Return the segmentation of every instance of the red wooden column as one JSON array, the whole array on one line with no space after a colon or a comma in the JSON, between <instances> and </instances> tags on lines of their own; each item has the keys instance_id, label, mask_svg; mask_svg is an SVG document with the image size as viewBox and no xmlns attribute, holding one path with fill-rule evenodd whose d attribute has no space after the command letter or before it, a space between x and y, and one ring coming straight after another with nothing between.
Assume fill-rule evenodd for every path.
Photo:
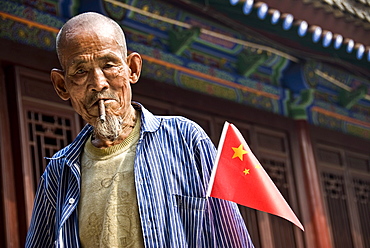
<instances>
[{"instance_id":1,"label":"red wooden column","mask_svg":"<svg viewBox=\"0 0 370 248\"><path fill-rule=\"evenodd\" d=\"M309 242L313 244L315 248L329 248L333 247L330 234L330 230L327 218L325 214L322 193L320 189L320 182L318 169L316 165L312 144L309 133L307 120L296 120L297 131L298 133L300 150L302 161L302 168L304 176L305 186L307 196L308 208L310 212L309 215L310 220L305 225L307 235L310 240Z\"/></svg>"},{"instance_id":2,"label":"red wooden column","mask_svg":"<svg viewBox=\"0 0 370 248\"><path fill-rule=\"evenodd\" d=\"M11 140L10 133L10 129L8 115L8 110L6 98L4 78L3 72L4 71L0 70L0 104L1 108L0 113L0 163L1 167L0 170L1 172L3 193L2 194L4 206L4 215L5 225L5 229L6 247L11 248L16 248L20 247L18 224L18 219L16 197L14 176L12 155L10 142Z\"/></svg>"}]
</instances>

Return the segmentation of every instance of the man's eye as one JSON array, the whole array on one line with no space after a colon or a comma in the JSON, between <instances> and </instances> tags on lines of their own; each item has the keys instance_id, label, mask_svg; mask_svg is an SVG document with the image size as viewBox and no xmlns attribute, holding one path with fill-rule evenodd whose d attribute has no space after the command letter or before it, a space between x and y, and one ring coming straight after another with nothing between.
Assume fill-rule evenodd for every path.
<instances>
[{"instance_id":1,"label":"man's eye","mask_svg":"<svg viewBox=\"0 0 370 248\"><path fill-rule=\"evenodd\" d=\"M114 67L114 65L112 64L105 64L104 67L104 69L108 69Z\"/></svg>"},{"instance_id":2,"label":"man's eye","mask_svg":"<svg viewBox=\"0 0 370 248\"><path fill-rule=\"evenodd\" d=\"M82 74L86 72L84 69L79 69L74 73L77 74Z\"/></svg>"}]
</instances>

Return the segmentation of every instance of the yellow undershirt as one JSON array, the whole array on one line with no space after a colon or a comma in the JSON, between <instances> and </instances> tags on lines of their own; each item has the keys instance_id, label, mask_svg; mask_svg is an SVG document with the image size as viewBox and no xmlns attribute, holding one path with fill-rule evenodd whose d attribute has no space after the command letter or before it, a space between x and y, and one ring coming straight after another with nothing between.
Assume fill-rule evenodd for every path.
<instances>
[{"instance_id":1,"label":"yellow undershirt","mask_svg":"<svg viewBox=\"0 0 370 248\"><path fill-rule=\"evenodd\" d=\"M103 247L111 248L118 247L144 247L143 237L141 227L136 194L134 174L134 162L136 151L136 147L140 133L140 116L133 130L127 138L120 144L104 149L95 148L91 143L91 138L86 142L81 162L81 196L78 207L79 215L79 228L81 245L86 248Z\"/></svg>"}]
</instances>

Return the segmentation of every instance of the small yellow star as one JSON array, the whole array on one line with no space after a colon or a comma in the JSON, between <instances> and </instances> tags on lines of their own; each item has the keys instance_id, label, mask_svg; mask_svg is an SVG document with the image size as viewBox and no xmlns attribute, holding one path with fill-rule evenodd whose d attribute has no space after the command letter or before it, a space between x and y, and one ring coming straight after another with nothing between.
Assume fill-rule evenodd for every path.
<instances>
[{"instance_id":1,"label":"small yellow star","mask_svg":"<svg viewBox=\"0 0 370 248\"><path fill-rule=\"evenodd\" d=\"M259 169L262 168L260 164L255 164L255 168Z\"/></svg>"},{"instance_id":2,"label":"small yellow star","mask_svg":"<svg viewBox=\"0 0 370 248\"><path fill-rule=\"evenodd\" d=\"M243 147L241 143L240 146L238 148L232 147L233 151L234 149L234 154L232 158L240 157L239 158L242 162L243 160L243 155L247 153L247 151L243 150Z\"/></svg>"},{"instance_id":3,"label":"small yellow star","mask_svg":"<svg viewBox=\"0 0 370 248\"><path fill-rule=\"evenodd\" d=\"M249 173L250 169L246 169L242 172L246 175L251 173L250 172Z\"/></svg>"}]
</instances>

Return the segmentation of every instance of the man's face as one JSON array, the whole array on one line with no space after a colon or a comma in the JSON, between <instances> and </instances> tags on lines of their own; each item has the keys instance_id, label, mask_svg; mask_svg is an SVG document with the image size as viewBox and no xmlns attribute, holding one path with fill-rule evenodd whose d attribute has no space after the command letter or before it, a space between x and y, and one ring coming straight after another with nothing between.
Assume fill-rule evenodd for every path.
<instances>
[{"instance_id":1,"label":"man's face","mask_svg":"<svg viewBox=\"0 0 370 248\"><path fill-rule=\"evenodd\" d=\"M90 31L71 32L67 38L67 42L61 50L61 60L64 70L64 83L73 107L88 123L94 125L99 115L98 108L98 101L104 98L107 115L111 115L120 116L124 118L131 105L131 88L130 83L136 83L131 80L131 70L127 64L123 52L122 47L116 41L112 32L108 29L100 32Z\"/></svg>"}]
</instances>

